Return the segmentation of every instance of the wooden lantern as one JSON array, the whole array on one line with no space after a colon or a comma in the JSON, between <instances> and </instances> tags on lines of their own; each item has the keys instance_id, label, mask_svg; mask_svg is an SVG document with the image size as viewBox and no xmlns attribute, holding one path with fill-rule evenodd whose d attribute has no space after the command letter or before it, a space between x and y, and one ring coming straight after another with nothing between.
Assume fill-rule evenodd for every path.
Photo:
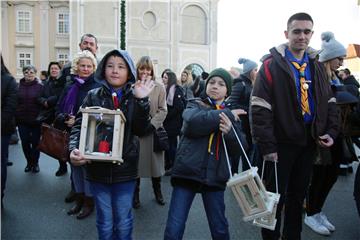
<instances>
[{"instance_id":1,"label":"wooden lantern","mask_svg":"<svg viewBox=\"0 0 360 240\"><path fill-rule=\"evenodd\" d=\"M273 210L275 202L273 198L270 198L268 193L265 188L257 172L258 168L256 167L252 167L248 170L235 175L228 180L227 186L230 187L239 205L242 210L244 215L243 220L246 221L254 220L255 218L259 218L270 214Z\"/></svg>"},{"instance_id":2,"label":"wooden lantern","mask_svg":"<svg viewBox=\"0 0 360 240\"><path fill-rule=\"evenodd\" d=\"M86 159L94 161L104 162L123 163L122 154L123 148L124 128L126 120L124 114L119 110L111 110L99 107L87 107L79 109L82 113L82 120L80 138L79 149L81 153Z\"/></svg>"},{"instance_id":3,"label":"wooden lantern","mask_svg":"<svg viewBox=\"0 0 360 240\"><path fill-rule=\"evenodd\" d=\"M253 222L254 225L259 227L266 228L272 230L274 230L276 225L277 220L276 219L277 204L278 204L280 198L280 194L277 193L267 192L268 196L271 201L274 201L274 205L271 213L268 215L254 219Z\"/></svg>"}]
</instances>

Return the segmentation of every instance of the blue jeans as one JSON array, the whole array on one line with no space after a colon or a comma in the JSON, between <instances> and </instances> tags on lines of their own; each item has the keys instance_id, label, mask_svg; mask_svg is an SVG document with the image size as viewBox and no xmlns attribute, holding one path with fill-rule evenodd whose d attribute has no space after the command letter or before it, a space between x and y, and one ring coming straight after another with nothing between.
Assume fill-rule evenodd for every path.
<instances>
[{"instance_id":1,"label":"blue jeans","mask_svg":"<svg viewBox=\"0 0 360 240\"><path fill-rule=\"evenodd\" d=\"M1 199L3 199L4 195L5 188L6 184L7 174L7 164L8 160L9 144L11 135L5 135L1 136Z\"/></svg>"},{"instance_id":2,"label":"blue jeans","mask_svg":"<svg viewBox=\"0 0 360 240\"><path fill-rule=\"evenodd\" d=\"M132 209L132 201L136 180L113 184L103 184L89 181L91 190L95 201L96 211L96 223L98 234L100 240L128 240L132 239L133 220Z\"/></svg>"},{"instance_id":3,"label":"blue jeans","mask_svg":"<svg viewBox=\"0 0 360 240\"><path fill-rule=\"evenodd\" d=\"M74 189L76 193L83 193L88 197L92 197L88 179L87 181L86 178L86 170L85 166L75 166L71 164L71 178L72 182L74 185Z\"/></svg>"},{"instance_id":4,"label":"blue jeans","mask_svg":"<svg viewBox=\"0 0 360 240\"><path fill-rule=\"evenodd\" d=\"M187 220L189 211L196 193L190 189L182 187L177 186L173 188L173 189L166 227L164 237L165 240L179 240L183 238L185 227L186 220ZM213 240L225 240L229 239L228 223L225 214L224 191L218 191L216 192L205 192L201 193L204 206L211 234Z\"/></svg>"},{"instance_id":5,"label":"blue jeans","mask_svg":"<svg viewBox=\"0 0 360 240\"><path fill-rule=\"evenodd\" d=\"M36 125L37 126L29 126L21 124L18 127L22 148L28 165L33 166L37 164L40 156L40 152L37 148L38 145L40 140L41 130L40 126Z\"/></svg>"}]
</instances>

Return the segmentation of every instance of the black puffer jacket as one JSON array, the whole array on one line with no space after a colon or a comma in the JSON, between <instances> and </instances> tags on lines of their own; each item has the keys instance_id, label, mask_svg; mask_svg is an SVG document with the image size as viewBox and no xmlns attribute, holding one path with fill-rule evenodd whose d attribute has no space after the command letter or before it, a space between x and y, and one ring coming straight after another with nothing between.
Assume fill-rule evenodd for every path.
<instances>
[{"instance_id":1,"label":"black puffer jacket","mask_svg":"<svg viewBox=\"0 0 360 240\"><path fill-rule=\"evenodd\" d=\"M17 99L18 87L15 79L9 74L2 73L1 76L1 134L4 135L8 135L12 134L15 130L15 121L14 117L16 109L17 103Z\"/></svg>"},{"instance_id":2,"label":"black puffer jacket","mask_svg":"<svg viewBox=\"0 0 360 240\"><path fill-rule=\"evenodd\" d=\"M138 174L139 144L138 136L142 136L151 128L149 111L150 109L148 98L136 99L133 94L131 86L135 81L135 69L132 63L129 63L129 57L125 51L117 50L113 51L119 51L122 56L126 59L131 70L132 77L131 78L123 89L123 95L120 104L120 109L124 114L126 119L123 146L123 150L122 159L125 161L120 165L111 163L95 162L86 165L87 179L91 181L109 184L127 181L137 178ZM91 90L86 97L82 106L83 107L98 106L109 109L114 109L114 106L109 86L105 80L102 80L97 77L96 82L97 81L101 83L102 87ZM71 151L79 146L80 131L82 119L82 115L80 111L76 117L75 123L71 130L69 149ZM96 74L97 76L101 76L103 66L106 64L102 61L99 65Z\"/></svg>"},{"instance_id":3,"label":"black puffer jacket","mask_svg":"<svg viewBox=\"0 0 360 240\"><path fill-rule=\"evenodd\" d=\"M172 184L177 185L187 186L191 188L195 185L204 185L205 189L214 188L224 190L230 175L222 139L220 137L218 156L216 160L216 154L217 134L219 134L219 125L220 121L219 114L223 111L230 119L240 138L241 135L239 122L235 122L233 115L228 107L219 111L215 109L205 100L194 99L189 101L183 115L183 120L182 136L177 150L175 162L172 171ZM233 131L225 135L226 146L230 157L235 156L240 154L240 148ZM210 154L208 151L209 138L212 133L215 133L211 146Z\"/></svg>"},{"instance_id":4,"label":"black puffer jacket","mask_svg":"<svg viewBox=\"0 0 360 240\"><path fill-rule=\"evenodd\" d=\"M49 124L53 122L55 118L55 108L57 104L59 98L64 88L65 82L63 82L59 79L49 77L45 82L42 94L40 98L40 103L42 104L42 108L41 110L38 118L40 122L45 122ZM44 105L46 101L48 106L47 109Z\"/></svg>"},{"instance_id":5,"label":"black puffer jacket","mask_svg":"<svg viewBox=\"0 0 360 240\"><path fill-rule=\"evenodd\" d=\"M248 115L241 115L240 117L242 125L242 127L246 135L247 142L251 145L252 145L252 141L251 130L250 126L249 115L250 99L253 87L251 80L246 76L242 74L239 78L234 79L231 95L227 101L229 104L231 109L242 109L246 111Z\"/></svg>"}]
</instances>

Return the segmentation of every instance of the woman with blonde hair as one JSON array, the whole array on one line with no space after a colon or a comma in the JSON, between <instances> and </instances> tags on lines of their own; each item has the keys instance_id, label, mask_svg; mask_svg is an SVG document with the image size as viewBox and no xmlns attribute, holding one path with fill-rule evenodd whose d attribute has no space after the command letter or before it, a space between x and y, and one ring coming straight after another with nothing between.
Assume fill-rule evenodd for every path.
<instances>
[{"instance_id":1,"label":"woman with blonde hair","mask_svg":"<svg viewBox=\"0 0 360 240\"><path fill-rule=\"evenodd\" d=\"M165 205L161 190L161 176L165 174L164 159L164 151L154 152L153 145L154 145L153 136L155 130L162 127L167 114L166 95L165 86L161 83L155 81L154 67L151 58L148 56L144 56L136 63L137 75L137 79L143 81L149 79L153 80L155 85L149 96L150 103L151 129L149 129L148 134L140 138L139 174L139 179L138 177L133 200L133 207L137 209L140 205L139 193L140 189L140 178L142 177L151 178L154 192L156 200L159 205Z\"/></svg>"},{"instance_id":2,"label":"woman with blonde hair","mask_svg":"<svg viewBox=\"0 0 360 240\"><path fill-rule=\"evenodd\" d=\"M66 83L64 89L58 102L56 114L56 120L55 125L59 128L70 132L75 122L75 117L87 94L90 90L102 86L94 80L94 73L97 67L97 61L93 54L89 50L85 50L78 53L72 62L71 69L71 81ZM76 194L75 205L66 213L69 215L77 214L77 219L82 219L87 217L93 212L94 206L92 195L91 195L88 181L85 178L85 166L77 166L71 165L71 181L74 186Z\"/></svg>"},{"instance_id":3,"label":"woman with blonde hair","mask_svg":"<svg viewBox=\"0 0 360 240\"><path fill-rule=\"evenodd\" d=\"M181 74L180 81L180 86L183 88L185 99L189 99L194 97L194 94L192 88L193 83L193 79L191 70L185 68Z\"/></svg>"},{"instance_id":4,"label":"woman with blonde hair","mask_svg":"<svg viewBox=\"0 0 360 240\"><path fill-rule=\"evenodd\" d=\"M340 164L344 156L344 147L343 143L346 137L340 131L340 135L334 139L334 143L330 148L326 148L318 146L318 156L316 161L313 165L313 172L308 192L306 208L306 215L304 221L306 225L319 234L324 235L330 235L331 232L335 231L335 227L328 219L322 210L327 197L330 191L337 180ZM342 44L335 40L333 32L325 32L321 34L322 44L322 48L319 57L319 61L323 63L327 74L328 80L335 92L336 103L339 108L345 104L342 98L338 97L337 90L343 87L340 82L335 72L338 68L342 66L344 58L346 57L346 49ZM350 93L342 92L345 94L351 97ZM339 120L340 118L340 111L339 113ZM356 98L354 96L356 104Z\"/></svg>"}]
</instances>

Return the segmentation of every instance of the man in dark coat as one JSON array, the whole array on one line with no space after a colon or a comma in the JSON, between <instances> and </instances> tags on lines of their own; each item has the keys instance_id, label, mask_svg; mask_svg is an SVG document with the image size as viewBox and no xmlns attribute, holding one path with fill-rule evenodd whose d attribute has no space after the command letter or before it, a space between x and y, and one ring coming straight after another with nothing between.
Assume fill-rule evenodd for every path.
<instances>
[{"instance_id":1,"label":"man in dark coat","mask_svg":"<svg viewBox=\"0 0 360 240\"><path fill-rule=\"evenodd\" d=\"M279 192L281 196L277 208L276 216L277 222L274 231L262 228L262 239L280 239L281 212L285 204L284 225L282 237L286 239L301 239L303 202L309 183L317 145L324 147L331 147L339 131L338 114L336 107L336 101L332 94L324 65L317 60L318 52L308 46L313 33L313 19L306 13L296 13L288 19L285 35L288 42L270 50L270 55L264 58L264 62L257 75L251 99L251 113L253 137L259 147L265 161L277 162L278 181L271 175L265 174L266 186L269 191L275 192L277 182ZM271 169L271 173L274 173L273 164L267 164Z\"/></svg>"}]
</instances>

